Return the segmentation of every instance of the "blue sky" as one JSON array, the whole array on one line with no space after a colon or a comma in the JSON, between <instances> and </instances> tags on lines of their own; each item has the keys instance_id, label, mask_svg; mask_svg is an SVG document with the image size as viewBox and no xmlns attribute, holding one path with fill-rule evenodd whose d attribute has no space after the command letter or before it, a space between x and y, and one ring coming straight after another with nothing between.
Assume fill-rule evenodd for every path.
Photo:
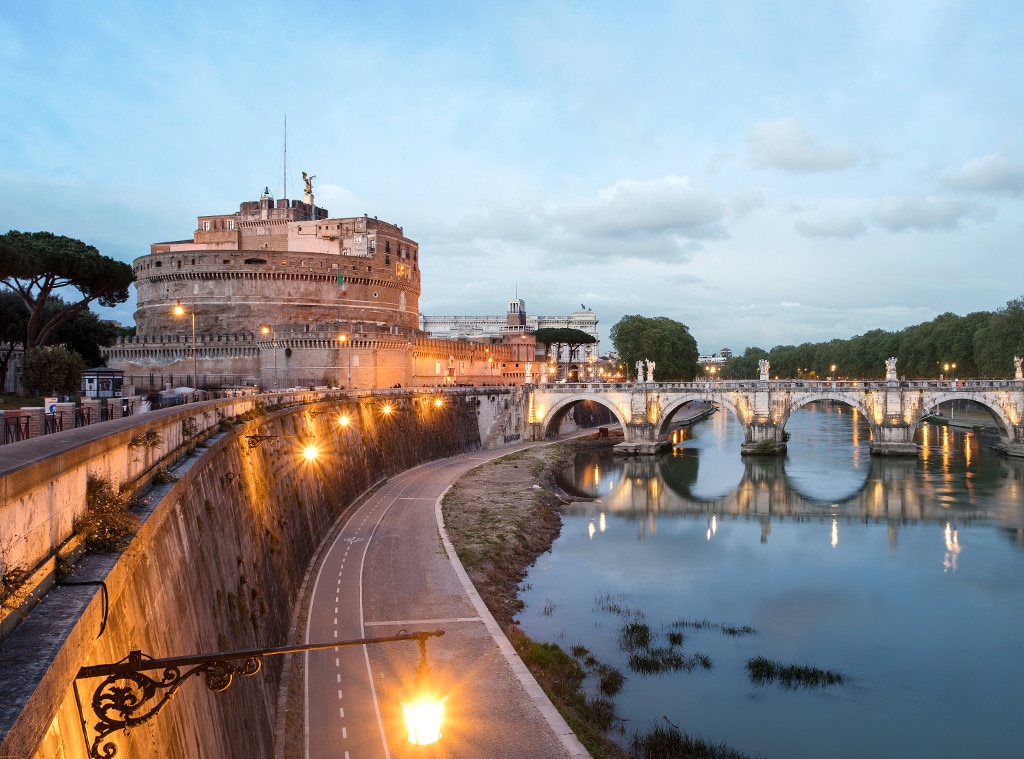
<instances>
[{"instance_id":1,"label":"blue sky","mask_svg":"<svg viewBox=\"0 0 1024 759\"><path fill-rule=\"evenodd\" d=\"M0 0L0 228L61 233L93 243L105 254L130 262L154 242L190 238L200 214L233 212L268 186L277 198L283 193L283 121L288 121L288 195L301 196L301 171L316 175L317 202L337 217L369 214L398 224L420 244L423 276L421 311L427 314L500 314L517 291L531 314L565 314L585 303L601 321L602 338L622 315L666 316L687 324L703 352L845 338L877 328L895 330L939 315L996 309L1024 292L1024 87L1024 2L528 2L139 3ZM134 300L109 315L131 323Z\"/></svg>"}]
</instances>

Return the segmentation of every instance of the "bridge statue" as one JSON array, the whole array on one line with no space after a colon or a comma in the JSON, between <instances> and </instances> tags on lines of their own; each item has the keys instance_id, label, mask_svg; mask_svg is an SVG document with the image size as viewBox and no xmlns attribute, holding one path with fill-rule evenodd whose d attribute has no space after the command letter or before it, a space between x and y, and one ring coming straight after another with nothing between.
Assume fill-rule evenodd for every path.
<instances>
[{"instance_id":1,"label":"bridge statue","mask_svg":"<svg viewBox=\"0 0 1024 759\"><path fill-rule=\"evenodd\" d=\"M656 365L654 361L647 359L649 360L645 360L647 371L647 382L652 383L654 382L654 370Z\"/></svg>"},{"instance_id":2,"label":"bridge statue","mask_svg":"<svg viewBox=\"0 0 1024 759\"><path fill-rule=\"evenodd\" d=\"M524 384L533 384L532 371L532 362L527 362L525 365L525 373Z\"/></svg>"},{"instance_id":3,"label":"bridge statue","mask_svg":"<svg viewBox=\"0 0 1024 759\"><path fill-rule=\"evenodd\" d=\"M897 357L891 357L885 360L886 370L886 380L897 380L896 367L897 361Z\"/></svg>"},{"instance_id":4,"label":"bridge statue","mask_svg":"<svg viewBox=\"0 0 1024 759\"><path fill-rule=\"evenodd\" d=\"M769 378L770 366L770 362L766 359L760 359L758 363L761 381L767 381Z\"/></svg>"},{"instance_id":5,"label":"bridge statue","mask_svg":"<svg viewBox=\"0 0 1024 759\"><path fill-rule=\"evenodd\" d=\"M548 367L547 363L541 363L541 369L540 384L545 385L548 380L547 371L548 373Z\"/></svg>"},{"instance_id":6,"label":"bridge statue","mask_svg":"<svg viewBox=\"0 0 1024 759\"><path fill-rule=\"evenodd\" d=\"M1024 379L1024 372L1022 372L1022 363L1024 363L1024 358L1014 356L1015 374L1015 379L1020 380Z\"/></svg>"},{"instance_id":7,"label":"bridge statue","mask_svg":"<svg viewBox=\"0 0 1024 759\"><path fill-rule=\"evenodd\" d=\"M645 382L644 371L644 364L643 360L638 360L636 363L637 379L637 383L641 383L641 384Z\"/></svg>"}]
</instances>

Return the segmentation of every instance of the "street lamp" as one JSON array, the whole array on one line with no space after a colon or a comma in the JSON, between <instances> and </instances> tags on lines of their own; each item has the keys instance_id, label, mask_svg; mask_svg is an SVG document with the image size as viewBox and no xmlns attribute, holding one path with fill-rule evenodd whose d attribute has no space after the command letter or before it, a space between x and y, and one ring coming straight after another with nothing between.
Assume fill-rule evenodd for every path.
<instances>
[{"instance_id":1,"label":"street lamp","mask_svg":"<svg viewBox=\"0 0 1024 759\"><path fill-rule=\"evenodd\" d=\"M93 726L96 735L90 747L89 756L96 759L115 756L117 748L107 737L120 730L127 732L155 717L174 696L183 682L194 675L202 674L209 690L223 693L232 683L235 675L250 677L261 671L263 657L352 646L415 640L419 643L421 659L416 669L416 691L404 704L411 742L421 744L433 743L439 739L444 699L429 680L430 669L426 659L427 638L444 635L444 629L412 633L403 632L390 636L271 648L242 650L158 659L151 658L135 649L121 662L82 667L76 676L76 680L104 677L91 698L91 707L97 721ZM157 669L155 678L143 673ZM410 710L417 721L410 721Z\"/></svg>"},{"instance_id":2,"label":"street lamp","mask_svg":"<svg viewBox=\"0 0 1024 759\"><path fill-rule=\"evenodd\" d=\"M340 334L337 339L343 348L346 347L346 343L348 343L347 348L347 363L348 367L347 372L347 389L351 391L351 379L352 375L351 370L351 346L348 335Z\"/></svg>"},{"instance_id":3,"label":"street lamp","mask_svg":"<svg viewBox=\"0 0 1024 759\"><path fill-rule=\"evenodd\" d=\"M191 314L192 346L193 368L193 381L197 390L198 384L197 359L196 332L196 323L195 304L193 300ZM179 299L173 310L174 316L179 317L185 315L186 311Z\"/></svg>"},{"instance_id":4,"label":"street lamp","mask_svg":"<svg viewBox=\"0 0 1024 759\"><path fill-rule=\"evenodd\" d=\"M832 364L830 368L831 373L830 380L830 381L834 383L835 381L836 364Z\"/></svg>"},{"instance_id":5,"label":"street lamp","mask_svg":"<svg viewBox=\"0 0 1024 759\"><path fill-rule=\"evenodd\" d=\"M263 335L272 334L274 354L274 389L278 391L278 346L276 330L268 325L261 326L261 331Z\"/></svg>"}]
</instances>

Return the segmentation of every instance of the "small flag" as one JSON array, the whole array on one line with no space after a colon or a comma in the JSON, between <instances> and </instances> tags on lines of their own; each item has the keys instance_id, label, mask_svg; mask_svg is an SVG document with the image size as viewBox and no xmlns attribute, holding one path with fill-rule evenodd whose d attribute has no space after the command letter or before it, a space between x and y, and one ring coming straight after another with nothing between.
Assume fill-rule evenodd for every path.
<instances>
[{"instance_id":1,"label":"small flag","mask_svg":"<svg viewBox=\"0 0 1024 759\"><path fill-rule=\"evenodd\" d=\"M341 287L343 297L347 295L347 286L344 280L341 270L339 266L338 275L338 283Z\"/></svg>"}]
</instances>

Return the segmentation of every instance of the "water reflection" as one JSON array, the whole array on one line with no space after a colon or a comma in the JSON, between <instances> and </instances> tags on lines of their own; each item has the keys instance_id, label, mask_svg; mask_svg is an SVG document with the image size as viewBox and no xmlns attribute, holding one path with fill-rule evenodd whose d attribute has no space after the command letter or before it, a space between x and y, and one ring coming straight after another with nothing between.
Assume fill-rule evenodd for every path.
<instances>
[{"instance_id":1,"label":"water reflection","mask_svg":"<svg viewBox=\"0 0 1024 759\"><path fill-rule=\"evenodd\" d=\"M1021 503L1024 462L981 452L987 444L976 432L924 425L921 435L922 457L871 457L868 453L868 426L847 408L844 422L837 425L828 415L845 416L842 411L816 415L815 409L795 414L789 425L792 437L786 457L741 457L738 452L739 425L722 413L692 430L680 430L677 446L659 456L624 457L605 450L580 452L571 467L559 474L559 485L582 500L565 507L568 514L627 515L637 519L640 537L656 531L659 516L694 515L708 520L708 540L715 534L717 518L749 518L766 522L762 538L767 540L771 520L819 518L833 522L833 545L837 542L840 519L900 524L955 520L963 524L978 519L1005 521L1013 530L1022 528Z\"/></svg>"}]
</instances>

